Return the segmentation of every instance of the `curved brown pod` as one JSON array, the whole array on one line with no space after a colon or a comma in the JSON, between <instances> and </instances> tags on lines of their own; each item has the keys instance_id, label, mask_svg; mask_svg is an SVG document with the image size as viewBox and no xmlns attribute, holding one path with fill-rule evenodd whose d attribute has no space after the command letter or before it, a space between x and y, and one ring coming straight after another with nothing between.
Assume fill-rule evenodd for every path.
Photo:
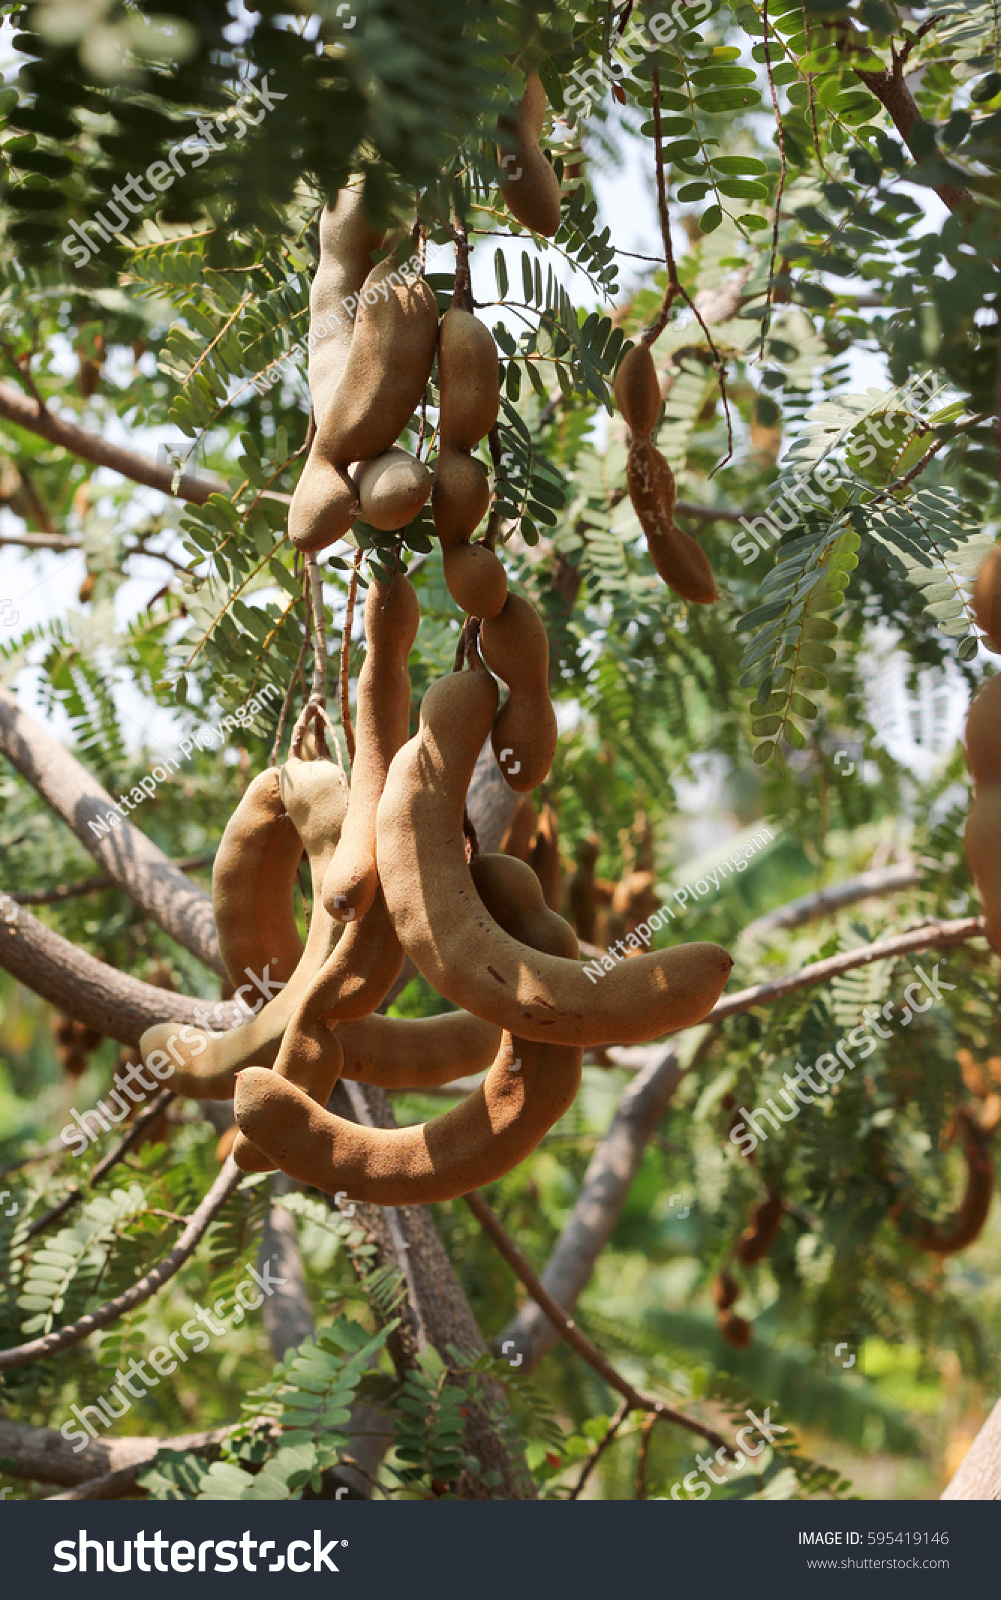
<instances>
[{"instance_id":1,"label":"curved brown pod","mask_svg":"<svg viewBox=\"0 0 1001 1600\"><path fill-rule=\"evenodd\" d=\"M392 763L377 817L377 861L389 912L404 950L435 989L455 1004L522 1037L581 1046L642 1042L703 1020L717 1000L733 966L730 956L716 944L694 943L643 955L592 978L579 963L537 952L507 936L481 904L467 866L462 822L464 801L477 756L496 714L498 694L494 679L483 669L454 673L432 684L424 697L419 733L401 750Z\"/></svg>"},{"instance_id":2,"label":"curved brown pod","mask_svg":"<svg viewBox=\"0 0 1001 1600\"><path fill-rule=\"evenodd\" d=\"M327 205L321 214L319 225L319 258L310 291L310 332L308 362L308 381L315 417L326 414L350 349L354 325L345 305L355 299L372 269L372 253L384 243L385 229L373 227L365 217L362 180L356 176L339 191L333 206Z\"/></svg>"},{"instance_id":3,"label":"curved brown pod","mask_svg":"<svg viewBox=\"0 0 1001 1600\"><path fill-rule=\"evenodd\" d=\"M147 1030L138 1041L143 1060L149 1066L154 1053L162 1058L156 1065L175 1064L168 1084L175 1093L195 1098L227 1099L232 1091L232 1073L251 1062L269 1064L275 1059L287 1025L306 989L329 955L341 933L341 927L332 920L322 905L323 879L338 838L345 811L346 791L340 771L331 761L307 762L292 756L280 770L281 798L309 856L312 879L313 906L307 941L297 967L285 987L242 1025L218 1034L175 1023L160 1023Z\"/></svg>"},{"instance_id":4,"label":"curved brown pod","mask_svg":"<svg viewBox=\"0 0 1001 1600\"><path fill-rule=\"evenodd\" d=\"M548 686L549 646L545 628L533 604L511 592L498 616L484 621L480 631L480 649L487 666L508 685L509 694L496 719L491 736L495 757L510 787L520 793L528 793L548 777L557 746L557 722Z\"/></svg>"},{"instance_id":5,"label":"curved brown pod","mask_svg":"<svg viewBox=\"0 0 1001 1600\"><path fill-rule=\"evenodd\" d=\"M719 598L709 558L697 542L674 524L673 516L676 499L675 480L669 463L649 438L634 438L627 459L627 490L645 536L653 564L664 582L684 599L697 604L708 604Z\"/></svg>"},{"instance_id":6,"label":"curved brown pod","mask_svg":"<svg viewBox=\"0 0 1001 1600\"><path fill-rule=\"evenodd\" d=\"M342 1046L335 1030L340 1019L368 1016L382 1003L402 969L404 956L386 912L384 900L379 893L367 917L346 930L302 996L288 1022L273 1068L276 1075L287 1079L320 1104L325 1105L342 1071ZM271 1170L273 1163L241 1133L232 1150L237 1164L244 1171Z\"/></svg>"},{"instance_id":7,"label":"curved brown pod","mask_svg":"<svg viewBox=\"0 0 1001 1600\"><path fill-rule=\"evenodd\" d=\"M662 401L655 365L649 346L642 343L627 351L618 366L613 383L613 394L619 410L633 436L649 437L656 425Z\"/></svg>"},{"instance_id":8,"label":"curved brown pod","mask_svg":"<svg viewBox=\"0 0 1001 1600\"><path fill-rule=\"evenodd\" d=\"M365 602L366 654L358 682L355 729L356 748L347 813L322 889L326 909L338 922L349 922L364 916L375 898L378 881L375 857L376 811L392 758L409 737L410 697L409 655L419 627L419 603L413 586L405 576L397 573L389 586L372 579Z\"/></svg>"},{"instance_id":9,"label":"curved brown pod","mask_svg":"<svg viewBox=\"0 0 1001 1600\"><path fill-rule=\"evenodd\" d=\"M343 1051L342 1077L394 1090L413 1089L442 1085L489 1068L500 1046L501 1030L463 1011L453 1011L429 1017L399 1018L376 1013L356 1021L340 1021L336 1032Z\"/></svg>"},{"instance_id":10,"label":"curved brown pod","mask_svg":"<svg viewBox=\"0 0 1001 1600\"><path fill-rule=\"evenodd\" d=\"M289 532L292 543L302 550L317 551L342 536L360 507L354 485L346 472L349 465L383 456L394 444L422 398L432 368L438 321L437 303L425 279L405 280L389 257L371 270L361 291L349 351L324 411L316 413L317 429L311 451L293 495L289 518Z\"/></svg>"},{"instance_id":11,"label":"curved brown pod","mask_svg":"<svg viewBox=\"0 0 1001 1600\"><path fill-rule=\"evenodd\" d=\"M959 1206L953 1216L941 1223L933 1223L921 1218L911 1220L908 1230L914 1242L923 1250L942 1256L958 1253L976 1240L986 1224L992 1202L994 1182L993 1164L989 1147L990 1136L965 1108L959 1108L955 1115L967 1169L965 1192Z\"/></svg>"},{"instance_id":12,"label":"curved brown pod","mask_svg":"<svg viewBox=\"0 0 1001 1600\"><path fill-rule=\"evenodd\" d=\"M784 1213L784 1204L780 1196L770 1193L766 1199L756 1203L752 1208L749 1223L737 1243L736 1256L745 1265L756 1264L768 1254L777 1235Z\"/></svg>"},{"instance_id":13,"label":"curved brown pod","mask_svg":"<svg viewBox=\"0 0 1001 1600\"><path fill-rule=\"evenodd\" d=\"M212 901L221 957L232 983L243 984L249 971L257 973L269 967L272 981L288 982L301 957L303 948L294 913L293 893L303 846L281 799L278 768L271 768L255 776L226 825L214 862L212 874Z\"/></svg>"},{"instance_id":14,"label":"curved brown pod","mask_svg":"<svg viewBox=\"0 0 1001 1600\"><path fill-rule=\"evenodd\" d=\"M243 1071L236 1082L235 1113L240 1127L290 1175L332 1194L345 1191L350 1198L382 1205L404 1205L452 1199L503 1175L525 1158L572 1103L580 1083L581 1049L523 1040L505 1033L487 1078L458 1107L424 1125L399 1129L365 1128L328 1113L293 1086L268 1072ZM539 904L529 904L527 919L522 920L524 881L507 890L502 874L522 866L511 858L497 857L483 887L497 898L493 909L520 932L547 938L548 947L571 955L577 944L570 927Z\"/></svg>"},{"instance_id":15,"label":"curved brown pod","mask_svg":"<svg viewBox=\"0 0 1001 1600\"><path fill-rule=\"evenodd\" d=\"M547 97L538 73L533 71L528 76L524 95L513 115L501 119L501 126L510 137L513 148L501 154L500 163L506 177L500 181L500 191L510 214L524 226L545 237L554 237L559 228L561 196L559 181L554 170L539 147L539 141L546 119Z\"/></svg>"},{"instance_id":16,"label":"curved brown pod","mask_svg":"<svg viewBox=\"0 0 1001 1600\"><path fill-rule=\"evenodd\" d=\"M489 508L489 482L484 467L469 453L496 423L500 400L497 349L491 333L471 312L454 307L444 314L439 330L438 369L440 396L440 444L431 496L432 511L443 554L444 575L452 598L469 615L496 617L507 598L507 579L502 563L484 544L471 545L470 538Z\"/></svg>"}]
</instances>

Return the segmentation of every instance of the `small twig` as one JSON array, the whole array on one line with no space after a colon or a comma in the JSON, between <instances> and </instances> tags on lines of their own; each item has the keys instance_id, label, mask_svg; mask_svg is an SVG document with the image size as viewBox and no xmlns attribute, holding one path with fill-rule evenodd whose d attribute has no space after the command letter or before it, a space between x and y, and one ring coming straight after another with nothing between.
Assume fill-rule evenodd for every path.
<instances>
[{"instance_id":1,"label":"small twig","mask_svg":"<svg viewBox=\"0 0 1001 1600\"><path fill-rule=\"evenodd\" d=\"M787 159L784 129L772 67L770 48L770 27L768 13L768 0L763 0L762 12L763 44L766 70L777 126L777 133L780 156L780 171L774 208L772 237L765 310L762 320L759 348L759 361L764 359L765 342L770 329L774 287L774 273L778 248L782 201L787 174Z\"/></svg>"},{"instance_id":2,"label":"small twig","mask_svg":"<svg viewBox=\"0 0 1001 1600\"><path fill-rule=\"evenodd\" d=\"M634 1499L641 1500L646 1498L647 1475L650 1440L654 1426L658 1420L656 1412L649 1412L644 1419L641 1430L640 1446L638 1455Z\"/></svg>"},{"instance_id":3,"label":"small twig","mask_svg":"<svg viewBox=\"0 0 1001 1600\"><path fill-rule=\"evenodd\" d=\"M224 1164L216 1180L190 1219L176 1245L160 1262L127 1290L76 1321L46 1335L0 1352L0 1371L25 1366L78 1344L100 1329L116 1321L152 1296L173 1277L192 1255L218 1213L242 1180L243 1175L230 1155Z\"/></svg>"},{"instance_id":4,"label":"small twig","mask_svg":"<svg viewBox=\"0 0 1001 1600\"><path fill-rule=\"evenodd\" d=\"M280 712L276 732L268 763L274 767L277 763L285 727L297 681L302 679L305 658L309 642L308 632L304 634L297 662L292 672Z\"/></svg>"},{"instance_id":5,"label":"small twig","mask_svg":"<svg viewBox=\"0 0 1001 1600\"><path fill-rule=\"evenodd\" d=\"M698 1420L637 1389L615 1369L600 1350L580 1330L566 1312L549 1293L525 1257L503 1227L479 1191L475 1190L464 1197L466 1204L532 1297L569 1345L581 1355L614 1391L621 1395L631 1409L655 1413L658 1420L669 1421L707 1440L715 1450L723 1450L728 1457L733 1453L722 1435Z\"/></svg>"},{"instance_id":6,"label":"small twig","mask_svg":"<svg viewBox=\"0 0 1001 1600\"><path fill-rule=\"evenodd\" d=\"M453 309L473 311L471 276L469 259L470 247L465 223L456 219L452 230L452 234L456 252L456 266L452 305Z\"/></svg>"},{"instance_id":7,"label":"small twig","mask_svg":"<svg viewBox=\"0 0 1001 1600\"><path fill-rule=\"evenodd\" d=\"M500 487L503 471L503 456L498 425L495 423L488 433L488 443L494 475L492 488L490 508L483 543L491 552L495 550L500 531Z\"/></svg>"},{"instance_id":8,"label":"small twig","mask_svg":"<svg viewBox=\"0 0 1001 1600\"><path fill-rule=\"evenodd\" d=\"M74 883L57 886L47 890L28 891L11 895L11 899L24 906L54 904L92 893L102 892L107 889L122 887L109 874L102 874ZM174 859L173 864L184 872L192 872L209 865L213 862L215 851L209 851L193 856Z\"/></svg>"},{"instance_id":9,"label":"small twig","mask_svg":"<svg viewBox=\"0 0 1001 1600\"><path fill-rule=\"evenodd\" d=\"M577 1500L590 1478L601 1456L614 1440L622 1424L631 1410L628 1401L623 1400L609 1424L608 1428L593 1452L584 1464L576 1484L568 1497L569 1500Z\"/></svg>"},{"instance_id":10,"label":"small twig","mask_svg":"<svg viewBox=\"0 0 1001 1600\"><path fill-rule=\"evenodd\" d=\"M355 742L351 716L349 689L349 671L351 638L356 600L358 573L362 558L362 551L357 549L348 589L340 652L339 673L340 715L350 763L353 767L355 756Z\"/></svg>"},{"instance_id":11,"label":"small twig","mask_svg":"<svg viewBox=\"0 0 1001 1600\"><path fill-rule=\"evenodd\" d=\"M128 1131L94 1167L88 1177L88 1185L91 1190L141 1139L147 1126L157 1117L175 1097L171 1090L163 1090L130 1127ZM26 1241L50 1227L53 1222L60 1219L72 1206L83 1198L84 1192L80 1185L75 1187L31 1226L25 1236Z\"/></svg>"}]
</instances>

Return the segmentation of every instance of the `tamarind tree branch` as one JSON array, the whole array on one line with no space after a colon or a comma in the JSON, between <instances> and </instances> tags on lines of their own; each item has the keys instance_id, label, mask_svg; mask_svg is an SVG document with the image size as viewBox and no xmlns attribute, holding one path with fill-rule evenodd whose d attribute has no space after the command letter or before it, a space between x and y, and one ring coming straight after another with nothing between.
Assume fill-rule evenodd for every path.
<instances>
[{"instance_id":1,"label":"tamarind tree branch","mask_svg":"<svg viewBox=\"0 0 1001 1600\"><path fill-rule=\"evenodd\" d=\"M398 1353L404 1365L413 1365L421 1349L431 1344L451 1367L456 1350L472 1359L488 1349L438 1232L428 1205L389 1208L355 1202L358 1224L377 1246L379 1263L392 1262L402 1273L408 1289L407 1299L400 1306L401 1327L389 1343L395 1359ZM482 1486L482 1474L494 1470L501 1475L503 1496L513 1499L535 1498L534 1482L521 1453L513 1455L484 1409L470 1405L465 1429L467 1446L483 1468L478 1479L464 1474L458 1490L462 1498L488 1497L490 1492ZM381 1089L340 1080L331 1097L331 1109L351 1120L370 1127L394 1128L397 1124L388 1096ZM507 1408L503 1388L491 1379L486 1386L490 1408Z\"/></svg>"},{"instance_id":2,"label":"tamarind tree branch","mask_svg":"<svg viewBox=\"0 0 1001 1600\"><path fill-rule=\"evenodd\" d=\"M925 876L923 870L911 861L866 871L854 878L801 896L757 918L743 929L739 936L742 940L761 938L780 931L788 931L829 915L865 899L901 892L917 886Z\"/></svg>"},{"instance_id":3,"label":"tamarind tree branch","mask_svg":"<svg viewBox=\"0 0 1001 1600\"><path fill-rule=\"evenodd\" d=\"M599 1142L586 1171L576 1203L539 1280L540 1287L568 1317L592 1274L596 1261L613 1234L647 1146L685 1073L679 1061L684 1033L633 1078L619 1100L610 1127ZM537 1295L526 1304L506 1326L498 1342L511 1341L524 1358L523 1371L530 1373L557 1342L561 1329L545 1312Z\"/></svg>"},{"instance_id":4,"label":"tamarind tree branch","mask_svg":"<svg viewBox=\"0 0 1001 1600\"><path fill-rule=\"evenodd\" d=\"M219 952L210 895L186 879L182 871L145 835L118 812L110 796L74 756L20 708L12 694L0 688L0 750L56 813L68 824L80 842L108 873L167 934L221 976L227 976ZM117 825L109 825L109 815Z\"/></svg>"},{"instance_id":5,"label":"tamarind tree branch","mask_svg":"<svg viewBox=\"0 0 1001 1600\"><path fill-rule=\"evenodd\" d=\"M218 1447L232 1430L230 1426L174 1437L106 1437L90 1441L78 1453L58 1430L31 1426L0 1417L0 1456L13 1465L6 1468L13 1475L43 1483L72 1487L78 1485L92 1486L111 1477L119 1480L115 1493L119 1495L129 1490L140 1473L161 1450L187 1451L211 1458L218 1453Z\"/></svg>"},{"instance_id":6,"label":"tamarind tree branch","mask_svg":"<svg viewBox=\"0 0 1001 1600\"><path fill-rule=\"evenodd\" d=\"M904 142L917 161L921 161L930 155L941 160L941 154L933 137L928 148L923 148L916 131L919 124L930 133L930 126L924 122L902 71L909 52L906 46L900 53L894 47L892 67L878 72L854 68L856 76L879 101L890 117ZM933 187L950 212L955 212L973 199L969 191L947 182Z\"/></svg>"},{"instance_id":7,"label":"tamarind tree branch","mask_svg":"<svg viewBox=\"0 0 1001 1600\"><path fill-rule=\"evenodd\" d=\"M215 1217L244 1176L232 1158L228 1156L215 1182L190 1218L177 1243L160 1262L127 1290L74 1322L23 1344L0 1351L0 1371L28 1365L80 1343L94 1332L108 1325L150 1298L169 1281L192 1255Z\"/></svg>"},{"instance_id":8,"label":"tamarind tree branch","mask_svg":"<svg viewBox=\"0 0 1001 1600\"><path fill-rule=\"evenodd\" d=\"M896 958L934 948L947 948L985 934L984 918L974 917L931 923L903 934L869 944L808 965L797 972L753 986L721 999L705 1019L707 1023L719 1022L728 1017L780 999L800 989L822 985L845 972L883 960Z\"/></svg>"},{"instance_id":9,"label":"tamarind tree branch","mask_svg":"<svg viewBox=\"0 0 1001 1600\"><path fill-rule=\"evenodd\" d=\"M576 1325L571 1317L549 1292L513 1239L508 1234L478 1190L464 1196L465 1203L539 1307L565 1341L582 1356L615 1392L622 1396L632 1408L655 1414L658 1420L671 1422L708 1441L715 1450L722 1449L728 1456L732 1453L728 1444L716 1430L653 1396L640 1392L611 1364L600 1350Z\"/></svg>"},{"instance_id":10,"label":"tamarind tree branch","mask_svg":"<svg viewBox=\"0 0 1001 1600\"><path fill-rule=\"evenodd\" d=\"M174 488L175 468L168 463L160 464L129 448L109 443L101 437L78 427L4 382L0 382L0 416L81 458L114 471L130 480L191 503L204 504L212 493L228 493L228 484L213 475L184 475Z\"/></svg>"},{"instance_id":11,"label":"tamarind tree branch","mask_svg":"<svg viewBox=\"0 0 1001 1600\"><path fill-rule=\"evenodd\" d=\"M74 898L120 886L110 874L101 874L73 883L56 886L47 890L23 892L11 897L17 904L25 906L55 904ZM208 851L192 856L172 859L172 865L183 873L190 873L212 864L216 851Z\"/></svg>"},{"instance_id":12,"label":"tamarind tree branch","mask_svg":"<svg viewBox=\"0 0 1001 1600\"><path fill-rule=\"evenodd\" d=\"M598 1257L611 1238L647 1147L685 1072L680 1063L686 1037L684 1033L650 1059L624 1091L609 1128L597 1146L585 1174L578 1199L543 1272L542 1283L563 1306L571 1310L591 1276ZM959 943L983 933L983 919L973 918L923 928L818 962L769 983L756 985L720 1000L705 1022L718 1024L725 1018L780 999L796 990L828 982L836 975L879 960ZM552 1347L558 1336L536 1306L525 1306L501 1335L525 1355L525 1372L531 1371ZM690 1065L694 1066L708 1047L712 1035L706 1032Z\"/></svg>"},{"instance_id":13,"label":"tamarind tree branch","mask_svg":"<svg viewBox=\"0 0 1001 1600\"><path fill-rule=\"evenodd\" d=\"M124 1044L135 1045L143 1032L157 1022L182 1021L195 1026L204 1025L204 1001L166 991L120 972L47 927L22 906L15 906L15 916L4 911L5 899L0 894L0 966L63 1013ZM236 1002L220 1002L213 1013L220 1027L233 1027L246 1017Z\"/></svg>"},{"instance_id":14,"label":"tamarind tree branch","mask_svg":"<svg viewBox=\"0 0 1001 1600\"><path fill-rule=\"evenodd\" d=\"M1001 1498L1001 1400L999 1400L983 1424L970 1449L941 1495L941 1500L996 1500Z\"/></svg>"}]
</instances>

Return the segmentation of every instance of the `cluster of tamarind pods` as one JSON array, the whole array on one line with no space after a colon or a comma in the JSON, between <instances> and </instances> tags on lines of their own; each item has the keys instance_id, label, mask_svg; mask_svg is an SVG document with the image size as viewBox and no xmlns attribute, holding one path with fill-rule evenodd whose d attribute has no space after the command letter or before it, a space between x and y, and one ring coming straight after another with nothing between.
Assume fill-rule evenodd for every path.
<instances>
[{"instance_id":1,"label":"cluster of tamarind pods","mask_svg":"<svg viewBox=\"0 0 1001 1600\"><path fill-rule=\"evenodd\" d=\"M506 570L493 549L472 539L491 498L486 470L473 453L497 422L499 361L491 332L461 303L441 317L427 281L402 277L391 254L371 265L386 236L367 221L360 187L349 184L323 212L310 315L334 328L310 353L309 377L315 429L290 509L289 534L298 549L315 553L346 534L357 517L385 532L403 529L430 499L449 593L469 618L459 669L429 686L411 738L409 657L419 626L418 596L403 571L369 583L365 606L366 657L357 683L356 746L350 778L305 738L309 717L299 718L287 761L253 779L227 826L213 868L213 900L221 957L233 982L264 969L280 991L238 1027L219 1034L161 1023L142 1035L143 1060L173 1063L170 1085L181 1096L235 1100L234 1159L245 1172L277 1169L325 1191L384 1206L451 1199L504 1174L527 1155L574 1100L584 1047L649 1040L702 1020L717 1001L733 963L714 943L680 945L629 961L596 986L584 976L573 928L548 903L537 871L513 854L480 855L466 835L464 802L477 758L488 737L510 787L525 796L547 778L557 746L545 627L530 601L508 591ZM549 237L559 226L559 182L538 144L547 106L535 74L502 136L513 149L500 189L514 217ZM485 1069L484 1081L453 1110L418 1127L380 1129L349 1122L326 1109L338 1077L399 1089L443 1084ZM407 958L455 1011L415 1021L378 1014ZM396 443L425 395L436 357L440 398L435 473ZM304 946L295 921L294 894L303 853L312 877L311 918ZM554 819L539 828L539 862L560 860ZM354 323L344 327L335 308L347 299L359 305Z\"/></svg>"}]
</instances>

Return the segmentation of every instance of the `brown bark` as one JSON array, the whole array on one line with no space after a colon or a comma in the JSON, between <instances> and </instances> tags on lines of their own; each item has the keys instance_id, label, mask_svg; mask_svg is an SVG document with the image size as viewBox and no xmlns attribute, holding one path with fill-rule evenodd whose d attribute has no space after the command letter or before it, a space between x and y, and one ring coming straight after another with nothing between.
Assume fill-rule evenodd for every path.
<instances>
[{"instance_id":1,"label":"brown bark","mask_svg":"<svg viewBox=\"0 0 1001 1600\"><path fill-rule=\"evenodd\" d=\"M998 1500L1001 1496L1001 1401L998 1401L983 1425L966 1456L940 1498L944 1500Z\"/></svg>"},{"instance_id":2,"label":"brown bark","mask_svg":"<svg viewBox=\"0 0 1001 1600\"><path fill-rule=\"evenodd\" d=\"M217 973L225 976L216 936L211 899L205 890L190 882L168 857L125 817L119 817L112 798L74 756L20 708L10 692L0 689L0 750L112 877L163 930ZM118 823L102 835L95 825L106 824L110 814Z\"/></svg>"},{"instance_id":3,"label":"brown bark","mask_svg":"<svg viewBox=\"0 0 1001 1600\"><path fill-rule=\"evenodd\" d=\"M857 77L876 97L890 116L906 145L918 161L922 159L915 147L914 132L916 125L922 120L918 108L904 76L902 59L895 58L892 68L878 72L855 69ZM969 191L950 184L944 184L934 189L951 212L955 212L972 198Z\"/></svg>"},{"instance_id":4,"label":"brown bark","mask_svg":"<svg viewBox=\"0 0 1001 1600\"><path fill-rule=\"evenodd\" d=\"M58 1430L34 1427L0 1417L0 1456L16 1462L18 1476L39 1482L70 1487L89 1483L111 1474L127 1474L129 1481L126 1488L161 1449L192 1450L209 1457L217 1453L219 1444L231 1430L227 1427L177 1437L118 1438L110 1436L91 1441L78 1454Z\"/></svg>"}]
</instances>

